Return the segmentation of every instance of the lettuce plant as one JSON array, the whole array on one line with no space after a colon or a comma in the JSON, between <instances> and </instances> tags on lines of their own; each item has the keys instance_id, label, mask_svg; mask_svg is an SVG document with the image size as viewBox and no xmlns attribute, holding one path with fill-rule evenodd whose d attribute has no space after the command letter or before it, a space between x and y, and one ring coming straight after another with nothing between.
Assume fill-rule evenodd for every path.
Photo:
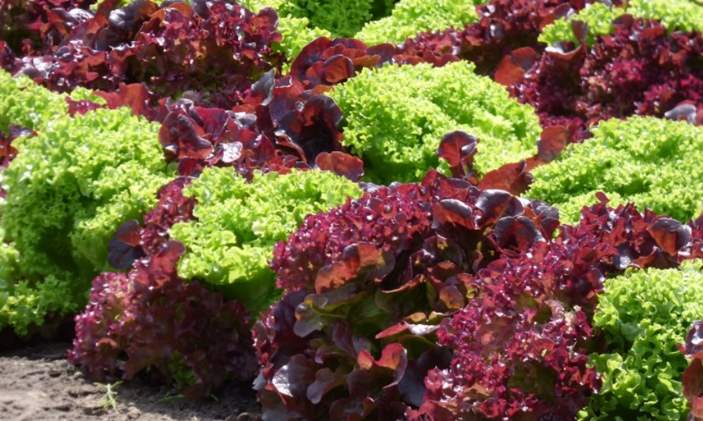
<instances>
[{"instance_id":1,"label":"lettuce plant","mask_svg":"<svg viewBox=\"0 0 703 421\"><path fill-rule=\"evenodd\" d=\"M188 178L179 177L161 188L158 193L158 204L144 216L144 222L128 221L121 226L110 243L110 262L119 269L128 269L128 273L104 273L93 280L88 306L75 318L76 334L68 359L91 378L98 380L120 378L128 380L141 375L149 375L159 381L173 385L190 397L204 397L227 380L249 381L254 374L255 364L249 328L250 316L242 305L206 288L196 281L188 282L177 276L177 265L185 250L183 245L170 239L168 230L176 223L191 219L195 200L184 197L182 189L192 181Z\"/></svg>"},{"instance_id":2,"label":"lettuce plant","mask_svg":"<svg viewBox=\"0 0 703 421\"><path fill-rule=\"evenodd\" d=\"M703 274L700 261L685 262L681 269L633 271L607 281L594 316L594 326L604 337L605 349L591 356L593 366L598 370L602 383L601 388L580 415L584 419L608 420L613 419L644 419L669 420L686 419L687 405L682 392L681 376L687 364L685 358L678 350L678 345L683 343L690 324L703 317Z\"/></svg>"},{"instance_id":3,"label":"lettuce plant","mask_svg":"<svg viewBox=\"0 0 703 421\"><path fill-rule=\"evenodd\" d=\"M406 39L423 32L437 31L452 28L461 28L479 19L475 9L475 4L484 2L480 0L469 1L461 0L438 0L430 2L419 0L399 0L389 16L367 23L354 37L370 45L386 43L400 43Z\"/></svg>"},{"instance_id":4,"label":"lettuce plant","mask_svg":"<svg viewBox=\"0 0 703 421\"><path fill-rule=\"evenodd\" d=\"M449 179L431 171L422 183L397 184L372 189L356 200L327 212L308 217L299 230L276 246L272 267L276 272L278 286L287 290L284 296L257 324L254 333L261 369L256 385L266 418L272 419L281 414L310 419L343 419L356 416L397 420L408 409L422 404L425 387L422 380L429 369L438 366L445 367L451 357L450 350L437 347L434 334L441 319L464 306L473 295L471 281L478 270L505 253L517 253L549 238L556 225L553 212L544 204L523 202L504 191L492 190L482 191L459 179Z\"/></svg>"},{"instance_id":5,"label":"lettuce plant","mask_svg":"<svg viewBox=\"0 0 703 421\"><path fill-rule=\"evenodd\" d=\"M582 134L575 139L588 137L588 127L602 120L616 117L623 118L633 115L649 115L687 120L692 123L701 123L703 117L697 116L697 109L702 102L703 71L698 62L703 48L703 38L700 33L669 32L659 22L628 17L615 21L612 34L600 37L590 48L583 46L570 51L559 48L549 50L522 76L511 81L511 91L524 102L532 104L539 112L543 126L574 124Z\"/></svg>"},{"instance_id":6,"label":"lettuce plant","mask_svg":"<svg viewBox=\"0 0 703 421\"><path fill-rule=\"evenodd\" d=\"M577 13L560 19L544 28L538 40L549 45L558 42L578 42L572 27L572 22L579 21L587 24L588 34L587 41L589 45L593 44L598 36L610 34L614 29L612 22L623 15L628 14L636 18L658 20L670 31L700 32L703 28L703 5L691 0L630 0L625 7L619 7L602 3L592 3Z\"/></svg>"},{"instance_id":7,"label":"lettuce plant","mask_svg":"<svg viewBox=\"0 0 703 421\"><path fill-rule=\"evenodd\" d=\"M8 323L20 333L27 333L30 325L39 325L46 315L54 313L64 314L77 310L77 306L84 301L88 282L97 272L107 268L107 243L117 227L126 219L138 218L156 202L156 190L170 177L158 140L158 126L132 116L128 109L99 110L73 118L68 115L66 96L53 94L23 78L5 80L1 85L8 95L1 100L3 125L14 122L36 130L36 136L23 136L13 141L12 146L18 153L2 174L2 183L6 196L0 212L3 266L12 269L3 271L1 309L4 314L0 320Z\"/></svg>"},{"instance_id":8,"label":"lettuce plant","mask_svg":"<svg viewBox=\"0 0 703 421\"><path fill-rule=\"evenodd\" d=\"M450 132L461 130L479 139L474 168L481 174L505 164L519 161L535 154L539 128L537 117L529 106L522 105L511 99L504 88L487 78L475 74L473 65L466 62L457 62L438 68L425 64L406 66L389 65L376 69L364 69L356 76L333 89L329 94L344 113L344 145L364 160L368 179L377 182L406 181L421 178L428 168L438 167L437 149L443 136Z\"/></svg>"},{"instance_id":9,"label":"lettuce plant","mask_svg":"<svg viewBox=\"0 0 703 421\"><path fill-rule=\"evenodd\" d=\"M573 221L578 217L581 207L596 201L595 192L604 192L616 203L633 202L641 209L647 208L683 221L688 220L700 214L703 197L703 174L698 163L703 145L703 129L680 121L672 121L648 117L633 117L626 120L615 119L602 122L593 130L593 138L584 143L569 145L556 161L533 170L534 181L526 195L532 198L543 200L558 207L566 220Z\"/></svg>"},{"instance_id":10,"label":"lettuce plant","mask_svg":"<svg viewBox=\"0 0 703 421\"><path fill-rule=\"evenodd\" d=\"M153 256L140 262L128 273L104 273L94 280L88 305L82 314L76 317L76 336L68 358L90 377L97 380L132 379L139 375L147 375L154 379L174 386L191 398L205 397L227 380L250 381L255 372L256 364L252 350L249 328L249 316L243 306L235 301L227 300L196 282L187 283L175 276L175 266L184 249L176 242L166 242Z\"/></svg>"},{"instance_id":11,"label":"lettuce plant","mask_svg":"<svg viewBox=\"0 0 703 421\"><path fill-rule=\"evenodd\" d=\"M227 168L205 170L184 192L184 196L195 199L194 220L175 224L170 231L171 237L185 245L186 251L178 266L178 275L185 279L198 279L222 289L229 298L236 298L255 315L276 298L274 276L267 264L273 256L273 244L284 239L298 228L307 215L325 211L360 195L360 190L355 183L329 172L316 170L304 171L295 170L285 175L274 173L256 173L250 182Z\"/></svg>"}]
</instances>

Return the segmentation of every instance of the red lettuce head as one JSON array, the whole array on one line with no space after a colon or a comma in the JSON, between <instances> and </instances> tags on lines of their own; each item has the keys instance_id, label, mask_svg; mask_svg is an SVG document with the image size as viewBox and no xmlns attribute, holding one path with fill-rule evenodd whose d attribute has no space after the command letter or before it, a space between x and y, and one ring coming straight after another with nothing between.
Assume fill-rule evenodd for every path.
<instances>
[{"instance_id":1,"label":"red lettuce head","mask_svg":"<svg viewBox=\"0 0 703 421\"><path fill-rule=\"evenodd\" d=\"M326 213L308 217L298 232L276 247L272 266L276 272L279 286L286 290L284 297L255 325L254 336L261 367L256 386L264 408L264 416L273 418L284 413L310 418L357 419L364 416L399 417L410 407L418 407L422 402L425 374L434 367L446 368L451 356L448 350L436 345L435 333L442 319L465 306L472 294L472 280L480 269L502 255L516 255L549 238L556 225L554 211L541 204L524 202L504 191L479 189L462 180L445 178L433 172L420 184L399 184L388 187L371 186L362 198Z\"/></svg>"},{"instance_id":2,"label":"red lettuce head","mask_svg":"<svg viewBox=\"0 0 703 421\"><path fill-rule=\"evenodd\" d=\"M524 78L510 87L514 94L537 109L545 126L567 126L570 122L576 124L578 134L573 137L576 141L587 137L587 127L602 120L613 118L622 118L635 114L688 120L692 123L699 123L703 121L701 105L703 101L703 71L699 63L703 47L703 38L700 33L668 32L660 22L633 18L626 14L614 22L614 30L612 34L599 37L590 49L584 46L568 51L557 48L548 49L541 57L540 61L527 72Z\"/></svg>"}]
</instances>

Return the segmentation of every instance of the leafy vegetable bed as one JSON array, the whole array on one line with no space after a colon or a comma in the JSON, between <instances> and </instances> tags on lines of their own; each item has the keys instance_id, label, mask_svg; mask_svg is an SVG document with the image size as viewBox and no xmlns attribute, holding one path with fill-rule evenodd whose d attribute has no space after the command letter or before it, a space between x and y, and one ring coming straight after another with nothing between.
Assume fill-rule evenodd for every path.
<instances>
[{"instance_id":1,"label":"leafy vegetable bed","mask_svg":"<svg viewBox=\"0 0 703 421\"><path fill-rule=\"evenodd\" d=\"M47 334L68 317L75 321L75 338L67 359L91 378L102 381L146 379L173 387L190 399L206 398L233 380L253 385L266 420L291 419L526 420L615 419L703 420L703 169L703 5L696 1L480 0L175 0L158 4L150 0L8 0L0 6L0 334L26 340Z\"/></svg>"}]
</instances>

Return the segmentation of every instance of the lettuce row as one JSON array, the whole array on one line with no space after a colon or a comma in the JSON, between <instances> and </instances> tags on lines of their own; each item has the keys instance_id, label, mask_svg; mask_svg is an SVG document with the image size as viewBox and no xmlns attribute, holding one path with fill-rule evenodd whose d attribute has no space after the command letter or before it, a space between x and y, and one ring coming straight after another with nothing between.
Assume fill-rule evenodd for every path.
<instances>
[{"instance_id":1,"label":"lettuce row","mask_svg":"<svg viewBox=\"0 0 703 421\"><path fill-rule=\"evenodd\" d=\"M677 348L683 342L691 322L703 318L703 274L700 270L701 261L691 261L684 264L681 269L634 271L605 281L605 292L600 296L598 306L594 316L594 327L604 335L607 346L607 352L591 355L591 361L598 371L603 382L600 390L580 414L581 419L599 420L630 419L681 420L686 419L687 403L682 393L681 376L687 365L685 357Z\"/></svg>"},{"instance_id":2,"label":"lettuce row","mask_svg":"<svg viewBox=\"0 0 703 421\"><path fill-rule=\"evenodd\" d=\"M171 176L158 141L158 125L133 116L128 109L101 109L73 119L68 113L65 96L51 93L25 78L13 78L0 72L0 128L15 124L36 130L37 136L19 138L12 143L19 153L0 176L0 180L7 195L0 208L0 328L11 325L18 334L26 334L31 325L39 325L47 314L65 314L77 310L84 301L91 278L100 271L107 269L107 244L118 226L126 220L140 218L156 201L156 192ZM79 91L73 99L93 98L85 91Z\"/></svg>"},{"instance_id":3,"label":"lettuce row","mask_svg":"<svg viewBox=\"0 0 703 421\"><path fill-rule=\"evenodd\" d=\"M464 0L436 0L432 1L420 0L400 0L395 6L389 16L368 23L354 36L369 45L375 45L385 43L401 43L406 39L422 32L436 31L451 28L460 28L479 19L474 6L485 1L477 0L470 1Z\"/></svg>"},{"instance_id":4,"label":"lettuce row","mask_svg":"<svg viewBox=\"0 0 703 421\"><path fill-rule=\"evenodd\" d=\"M633 201L640 209L648 208L656 212L684 221L701 214L703 198L703 167L699 164L703 158L703 129L681 121L672 121L650 117L633 117L626 120L613 119L600 123L593 131L593 138L583 143L568 146L556 161L533 170L534 181L526 195L531 198L543 200L559 208L563 221L577 221L581 207L597 202L595 192L604 192L614 205Z\"/></svg>"},{"instance_id":5,"label":"lettuce row","mask_svg":"<svg viewBox=\"0 0 703 421\"><path fill-rule=\"evenodd\" d=\"M575 20L585 22L588 26L589 31L587 41L589 45L593 44L597 36L610 34L613 30L612 21L625 14L630 14L637 18L651 19L660 21L669 31L683 31L690 32L703 30L703 6L691 0L631 0L626 7L617 7L609 6L603 3L592 3L577 13L558 20L545 27L539 38L540 42L551 44L561 41L577 42L570 23Z\"/></svg>"},{"instance_id":6,"label":"lettuce row","mask_svg":"<svg viewBox=\"0 0 703 421\"><path fill-rule=\"evenodd\" d=\"M307 215L325 211L342 204L349 198L358 198L361 194L360 188L353 182L329 172L315 170L305 171L296 170L286 175L275 173L257 173L250 183L229 168L209 168L184 191L185 196L195 198L194 220L174 225L170 231L171 236L186 246L186 253L179 262L178 272L181 277L187 279L200 279L212 285L220 287L229 297L238 299L254 314L268 306L277 296L274 290L274 274L268 265L276 242L284 240L297 229Z\"/></svg>"},{"instance_id":7,"label":"lettuce row","mask_svg":"<svg viewBox=\"0 0 703 421\"><path fill-rule=\"evenodd\" d=\"M535 154L540 129L537 117L532 108L509 97L505 88L488 78L474 74L474 64L466 62L456 62L437 69L427 64L398 66L390 65L375 69L365 69L348 81L335 87L328 93L340 107L345 118L344 144L364 160L368 180L376 182L408 181L420 179L427 170L438 166L437 149L443 136L452 131L462 130L478 138L478 151L474 167L481 174L505 164L519 161Z\"/></svg>"}]
</instances>

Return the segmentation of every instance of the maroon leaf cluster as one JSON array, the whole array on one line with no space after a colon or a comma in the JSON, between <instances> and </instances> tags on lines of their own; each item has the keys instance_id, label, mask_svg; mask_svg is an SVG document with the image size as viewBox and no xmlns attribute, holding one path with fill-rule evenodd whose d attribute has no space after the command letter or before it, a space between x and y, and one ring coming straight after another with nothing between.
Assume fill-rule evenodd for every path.
<instances>
[{"instance_id":1,"label":"maroon leaf cluster","mask_svg":"<svg viewBox=\"0 0 703 421\"><path fill-rule=\"evenodd\" d=\"M67 33L67 29L77 21L94 1L90 0L5 0L0 5L0 39L7 41L17 52L25 52L32 51L42 44L53 46L60 42Z\"/></svg>"},{"instance_id":2,"label":"maroon leaf cluster","mask_svg":"<svg viewBox=\"0 0 703 421\"><path fill-rule=\"evenodd\" d=\"M256 385L267 418L286 413L309 419L357 419L365 417L397 419L410 407L419 407L424 395L423 379L429 369L439 366L445 369L452 355L448 350L435 345L434 333L441 319L465 306L471 295L470 282L478 270L502 255L515 255L550 237L557 224L555 211L539 203L526 203L503 191L481 190L460 179L447 179L431 171L421 184L401 184L388 187L372 187L362 198L326 213L308 217L299 231L276 247L272 264L280 287L286 290L285 296L255 327L255 344L262 367Z\"/></svg>"},{"instance_id":3,"label":"maroon leaf cluster","mask_svg":"<svg viewBox=\"0 0 703 421\"><path fill-rule=\"evenodd\" d=\"M73 348L69 354L70 361L79 366L92 378L107 379L117 375L130 379L147 372L168 383L173 383L187 395L193 397L205 396L226 380L250 381L255 372L256 362L251 349L251 338L248 328L248 316L243 306L235 301L228 301L195 282L185 283L175 275L176 262L184 250L180 243L170 242L147 261L139 262L128 275L113 273L103 274L94 281L89 303L84 313L76 318L76 335Z\"/></svg>"},{"instance_id":4,"label":"maroon leaf cluster","mask_svg":"<svg viewBox=\"0 0 703 421\"><path fill-rule=\"evenodd\" d=\"M454 350L454 356L448 368L434 368L425 379L427 390L426 401L418 411L412 411L409 418L419 420L428 415L433 419L541 419L573 419L599 385L595 371L587 365L588 353L587 345L592 333L587 314L583 310L571 308L552 295L543 273L544 268L537 263L530 264L523 259L509 259L496 262L480 272L470 285L477 293L465 308L444 323L438 332L439 344ZM535 248L533 259L540 261L547 256L547 246Z\"/></svg>"},{"instance_id":5,"label":"maroon leaf cluster","mask_svg":"<svg viewBox=\"0 0 703 421\"><path fill-rule=\"evenodd\" d=\"M25 42L21 57L9 66L9 70L18 70L53 90L66 91L78 86L107 91L117 91L122 84L143 83L159 97L185 97L203 105L215 105L228 108L241 101L245 91L264 73L280 64L282 57L271 50L271 44L280 40L280 35L276 30L278 16L270 8L254 14L236 4L224 0L196 1L192 6L179 2L167 3L160 7L149 0L138 0L121 9L111 10L114 2L104 2L95 14L85 9L43 8L45 17L28 26L38 34L41 44L33 47L29 41Z\"/></svg>"},{"instance_id":6,"label":"maroon leaf cluster","mask_svg":"<svg viewBox=\"0 0 703 421\"><path fill-rule=\"evenodd\" d=\"M179 173L185 176L197 176L206 166L232 166L242 175L250 177L253 169L284 172L289 168L305 166L305 160L277 146L267 135L260 132L256 114L244 112L235 112L217 108L207 108L195 106L192 102L183 100L171 105L160 130L160 140L168 160L178 161Z\"/></svg>"},{"instance_id":7,"label":"maroon leaf cluster","mask_svg":"<svg viewBox=\"0 0 703 421\"><path fill-rule=\"evenodd\" d=\"M324 36L313 41L302 50L292 64L290 73L293 78L303 83L306 88L313 88L319 85L333 85L344 82L363 68L380 66L391 61L412 61L413 57L407 56L396 57L401 51L392 45L385 44L369 47L361 41L353 39L346 39L342 38L331 40Z\"/></svg>"},{"instance_id":8,"label":"maroon leaf cluster","mask_svg":"<svg viewBox=\"0 0 703 421\"><path fill-rule=\"evenodd\" d=\"M285 172L292 168L307 168L320 167L357 181L363 174L363 161L345 153L342 148L340 127L341 111L329 97L304 89L301 82L291 78L273 79L273 73L268 73L254 85L244 103L231 110L195 106L191 101L181 100L160 108L165 115L160 133L160 140L168 160L178 162L180 175L197 176L206 166L232 166L243 176L250 177L254 170Z\"/></svg>"},{"instance_id":9,"label":"maroon leaf cluster","mask_svg":"<svg viewBox=\"0 0 703 421\"><path fill-rule=\"evenodd\" d=\"M604 197L602 203L583 210L581 222L575 226L562 226L560 236L548 243L538 243L527 253L494 261L472 278L469 288L475 294L466 307L443 322L438 332L439 344L455 350L449 367L433 369L425 378L426 398L420 409L409 413L411 419L523 419L572 419L599 385L595 372L587 364L589 353L597 341L592 336L590 321L604 279L631 267L671 267L690 255L691 229L679 222L647 212L640 214L632 205L611 209Z\"/></svg>"},{"instance_id":10,"label":"maroon leaf cluster","mask_svg":"<svg viewBox=\"0 0 703 421\"><path fill-rule=\"evenodd\" d=\"M126 222L118 231L110 245L110 262L116 267L130 270L126 273L104 273L94 280L88 305L82 314L76 317L76 336L68 358L92 378L103 380L116 377L130 379L140 375L151 375L161 381L173 384L190 397L206 396L226 380L250 381L255 376L256 364L249 327L249 317L243 306L235 301L226 300L221 294L213 292L196 282L187 282L177 276L176 267L184 249L180 243L169 240L167 231L174 223L192 218L193 200L182 197L182 189L189 181L184 178L180 178L161 189L159 205L145 217L145 224L141 228L137 222Z\"/></svg>"},{"instance_id":11,"label":"maroon leaf cluster","mask_svg":"<svg viewBox=\"0 0 703 421\"><path fill-rule=\"evenodd\" d=\"M658 22L624 16L616 21L613 34L599 37L594 45L589 49L584 46L569 50L566 46L548 49L522 80L511 87L514 94L537 109L545 126L569 126L577 133L575 139L586 138L588 126L604 119L626 117L633 114L648 115L686 120L692 123L703 123L703 66L700 59L703 49L703 38L700 33L669 32Z\"/></svg>"}]
</instances>

